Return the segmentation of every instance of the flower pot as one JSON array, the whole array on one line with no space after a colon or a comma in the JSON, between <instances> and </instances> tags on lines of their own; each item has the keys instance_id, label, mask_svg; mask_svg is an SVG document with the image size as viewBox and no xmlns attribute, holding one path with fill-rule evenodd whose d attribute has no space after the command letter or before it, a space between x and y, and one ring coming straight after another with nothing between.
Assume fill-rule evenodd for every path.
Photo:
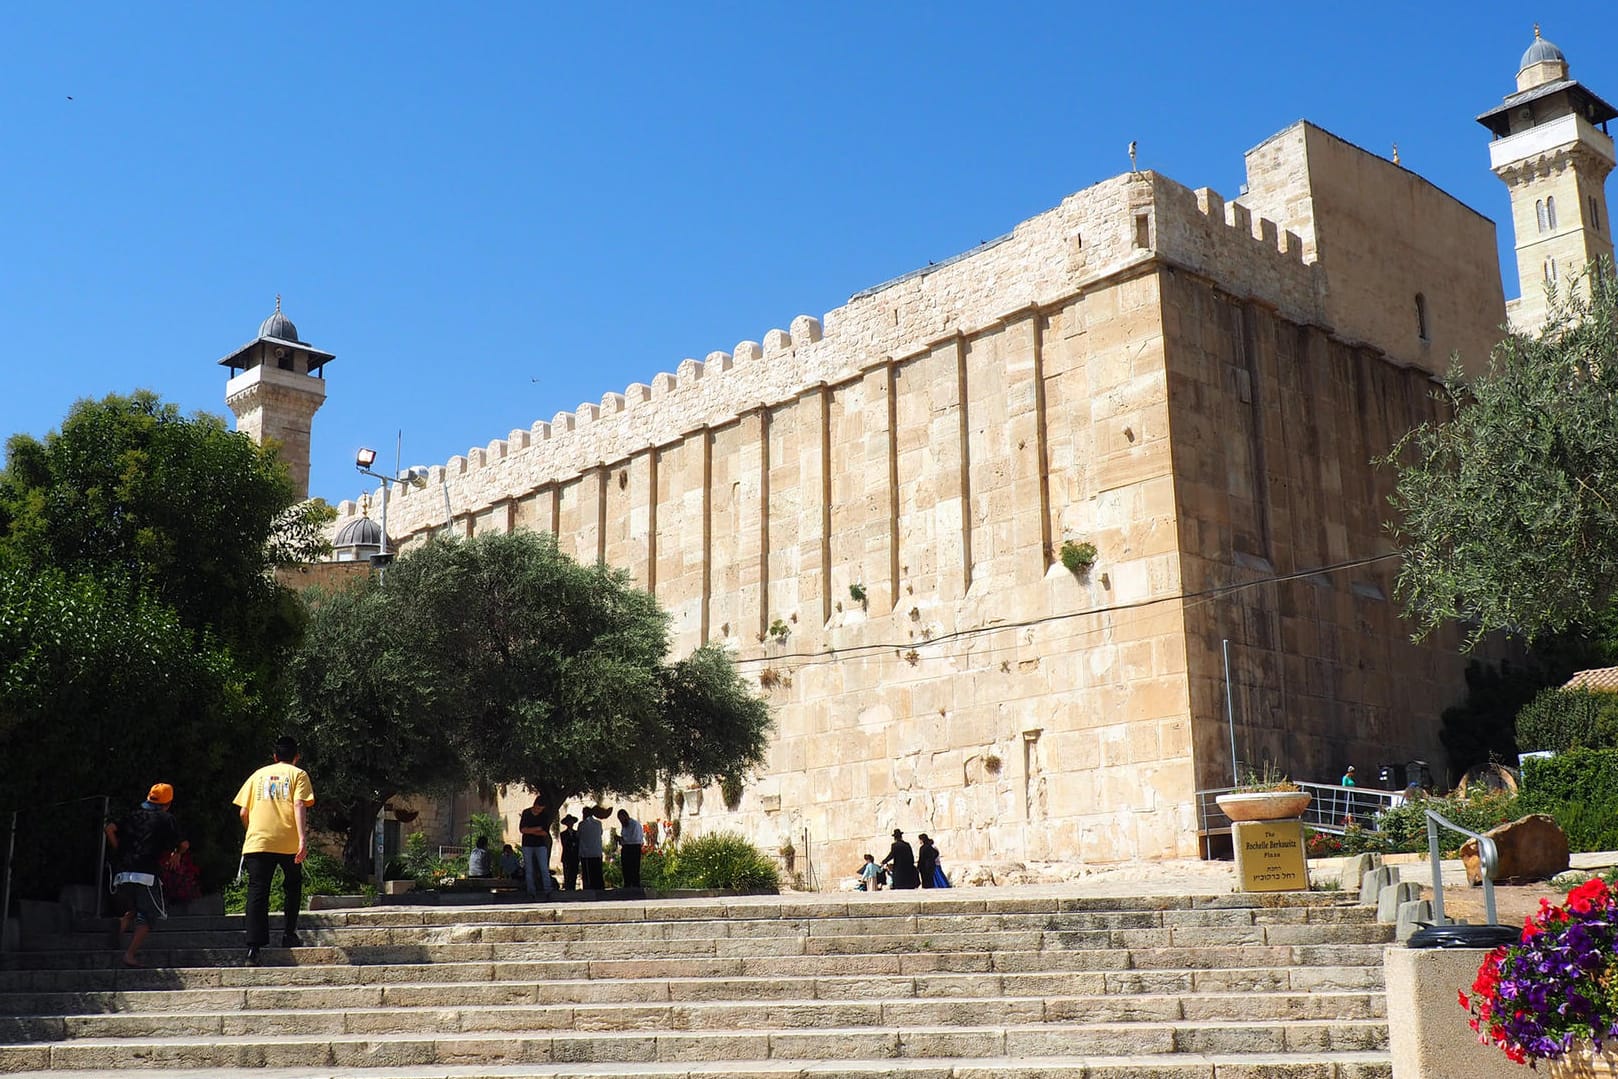
<instances>
[{"instance_id":1,"label":"flower pot","mask_svg":"<svg viewBox=\"0 0 1618 1079\"><path fill-rule=\"evenodd\" d=\"M1299 817L1309 805L1312 796L1308 792L1292 791L1271 791L1235 793L1216 796L1216 803L1232 822L1281 820Z\"/></svg>"},{"instance_id":2,"label":"flower pot","mask_svg":"<svg viewBox=\"0 0 1618 1079\"><path fill-rule=\"evenodd\" d=\"M1614 1055L1611 1047L1599 1052L1586 1043L1580 1042L1574 1044L1562 1058L1546 1061L1546 1071L1550 1079L1618 1079L1618 1055Z\"/></svg>"}]
</instances>

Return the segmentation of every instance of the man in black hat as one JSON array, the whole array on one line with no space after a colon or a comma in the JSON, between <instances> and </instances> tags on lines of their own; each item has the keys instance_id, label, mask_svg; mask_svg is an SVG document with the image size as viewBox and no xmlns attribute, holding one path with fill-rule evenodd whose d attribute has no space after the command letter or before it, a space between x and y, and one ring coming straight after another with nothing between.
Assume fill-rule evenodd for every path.
<instances>
[{"instance_id":1,"label":"man in black hat","mask_svg":"<svg viewBox=\"0 0 1618 1079\"><path fill-rule=\"evenodd\" d=\"M917 889L920 884L913 849L903 838L903 832L896 828L892 833L893 843L888 854L880 864L890 870L892 889Z\"/></svg>"},{"instance_id":2,"label":"man in black hat","mask_svg":"<svg viewBox=\"0 0 1618 1079\"><path fill-rule=\"evenodd\" d=\"M577 891L580 868L579 835L575 827L580 819L571 813L562 817L560 822L562 826L559 837L561 850L561 862L563 870L563 887L567 892Z\"/></svg>"}]
</instances>

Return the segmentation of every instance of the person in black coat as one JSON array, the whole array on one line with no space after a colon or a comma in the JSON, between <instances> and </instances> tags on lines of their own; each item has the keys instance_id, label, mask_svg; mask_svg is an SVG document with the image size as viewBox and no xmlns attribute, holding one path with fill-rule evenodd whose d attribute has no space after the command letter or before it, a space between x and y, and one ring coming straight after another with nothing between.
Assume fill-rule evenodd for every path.
<instances>
[{"instance_id":1,"label":"person in black coat","mask_svg":"<svg viewBox=\"0 0 1618 1079\"><path fill-rule=\"evenodd\" d=\"M925 833L918 835L920 845L916 863L921 888L934 888L934 876L937 869L939 858L938 850L929 836Z\"/></svg>"},{"instance_id":2,"label":"person in black coat","mask_svg":"<svg viewBox=\"0 0 1618 1079\"><path fill-rule=\"evenodd\" d=\"M903 832L896 828L892 833L894 841L887 856L880 863L891 871L891 889L916 889L920 882L918 876L913 849L903 838Z\"/></svg>"}]
</instances>

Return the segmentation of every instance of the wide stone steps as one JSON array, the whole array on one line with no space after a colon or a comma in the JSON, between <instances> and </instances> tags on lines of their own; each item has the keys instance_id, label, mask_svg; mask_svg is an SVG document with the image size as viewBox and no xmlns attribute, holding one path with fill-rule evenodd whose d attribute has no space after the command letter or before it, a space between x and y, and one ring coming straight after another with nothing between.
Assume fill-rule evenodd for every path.
<instances>
[{"instance_id":1,"label":"wide stone steps","mask_svg":"<svg viewBox=\"0 0 1618 1079\"><path fill-rule=\"evenodd\" d=\"M144 1012L136 1001L118 1012L0 1017L0 1040L19 1041L219 1034L233 1036L255 1033L453 1033L490 1030L525 1031L586 1030L709 1030L855 1026L970 1025L991 1014L1001 1023L1091 1023L1356 1019L1385 1019L1382 995L1370 993L1239 994L908 998L898 997L827 999L770 998L754 1002L724 1001L560 1003L534 1004L473 1000L449 987L431 986L368 1003L362 991L307 990L282 996L259 1009L238 1000L217 1000L209 1007L168 1007Z\"/></svg>"},{"instance_id":2,"label":"wide stone steps","mask_svg":"<svg viewBox=\"0 0 1618 1079\"><path fill-rule=\"evenodd\" d=\"M207 1036L150 1036L135 1038L85 1038L49 1045L0 1047L0 1068L12 1071L61 1067L110 1070L161 1065L227 1069L278 1066L376 1068L415 1065L509 1062L532 1063L671 1063L772 1060L1078 1056L1115 1054L1124 1049L1135 1055L1380 1051L1386 1048L1386 1022L1299 1020L1282 1025L1227 1021L1145 1023L948 1025L892 1027L862 1025L805 1029L760 1029L624 1031L516 1031L493 1029L437 1035L352 1033L272 1034L237 1032L223 1042Z\"/></svg>"},{"instance_id":3,"label":"wide stone steps","mask_svg":"<svg viewBox=\"0 0 1618 1079\"><path fill-rule=\"evenodd\" d=\"M1363 1079L1388 1076L1381 957L1390 932L1336 897L1184 897L1031 901L1014 894L1000 898L726 901L362 910L316 913L299 928L306 947L263 950L264 966L244 966L239 918L176 919L152 936L142 956L155 969L121 970L99 922L8 957L0 988L0 1071L179 1076L187 1068L224 1078L301 1067L300 1076L384 1076L426 1067L434 1076L497 1075L860 1076L983 1076L1254 1079L1258 1076Z\"/></svg>"},{"instance_id":4,"label":"wide stone steps","mask_svg":"<svg viewBox=\"0 0 1618 1079\"><path fill-rule=\"evenodd\" d=\"M576 1063L553 1065L458 1065L419 1067L390 1067L383 1073L390 1079L624 1079L627 1075L647 1079L1391 1079L1391 1066L1384 1052L1346 1052L1330 1054L1178 1054L1174 1056L1089 1055L1082 1057L836 1060L832 1061L750 1061L740 1067L730 1064L640 1062L633 1065ZM119 1079L370 1079L380 1074L377 1070L339 1068L165 1069L143 1068L118 1069ZM21 1079L39 1076L51 1079L106 1079L107 1070L62 1069L22 1074Z\"/></svg>"}]
</instances>

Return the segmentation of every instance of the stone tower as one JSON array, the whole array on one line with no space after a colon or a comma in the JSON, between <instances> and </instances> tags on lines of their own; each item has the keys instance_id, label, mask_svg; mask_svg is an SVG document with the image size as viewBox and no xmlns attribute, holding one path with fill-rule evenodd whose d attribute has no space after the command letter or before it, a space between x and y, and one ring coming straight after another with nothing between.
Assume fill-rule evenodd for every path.
<instances>
[{"instance_id":1,"label":"stone tower","mask_svg":"<svg viewBox=\"0 0 1618 1079\"><path fill-rule=\"evenodd\" d=\"M1607 122L1618 115L1614 107L1571 78L1563 51L1541 36L1536 25L1534 41L1520 60L1516 92L1477 119L1496 136L1490 147L1491 168L1510 188L1521 296L1507 305L1512 327L1530 332L1542 324L1547 314L1547 285L1565 289L1593 260L1614 255L1603 183L1615 164L1614 142L1607 132Z\"/></svg>"},{"instance_id":2,"label":"stone tower","mask_svg":"<svg viewBox=\"0 0 1618 1079\"><path fill-rule=\"evenodd\" d=\"M296 326L282 313L279 295L274 312L261 323L257 337L218 362L232 371L226 389L226 402L237 419L237 428L261 444L273 441L292 478L299 500L308 498L312 417L326 399L323 366L335 357L300 340Z\"/></svg>"}]
</instances>

